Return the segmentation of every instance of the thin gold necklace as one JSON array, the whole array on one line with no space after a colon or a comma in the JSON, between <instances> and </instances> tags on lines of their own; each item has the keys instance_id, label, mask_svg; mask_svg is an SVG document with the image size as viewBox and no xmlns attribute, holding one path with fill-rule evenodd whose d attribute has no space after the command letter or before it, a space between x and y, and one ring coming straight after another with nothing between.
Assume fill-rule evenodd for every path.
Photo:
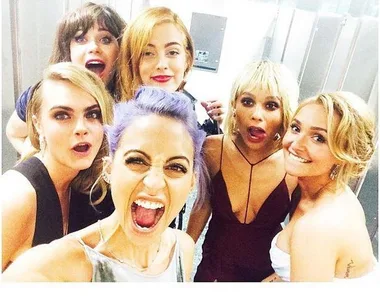
<instances>
[{"instance_id":1,"label":"thin gold necklace","mask_svg":"<svg viewBox=\"0 0 380 304\"><path fill-rule=\"evenodd\" d=\"M108 248L107 244L104 240L101 224L101 220L98 220L99 229L101 241L104 245L105 243L105 248L106 250L109 255L120 263L127 265L141 272L143 272L147 271L152 264L154 263L157 258L161 246L161 242L157 250L156 256L155 256L150 265L150 266L146 267L140 267L133 263L127 260L122 259L117 257L113 251L109 248Z\"/></svg>"}]
</instances>

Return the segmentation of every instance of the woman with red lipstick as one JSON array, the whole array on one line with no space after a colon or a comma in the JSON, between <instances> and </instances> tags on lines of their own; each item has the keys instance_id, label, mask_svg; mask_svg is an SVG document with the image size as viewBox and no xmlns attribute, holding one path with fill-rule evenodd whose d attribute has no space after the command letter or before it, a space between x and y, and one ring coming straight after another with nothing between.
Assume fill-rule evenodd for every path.
<instances>
[{"instance_id":1,"label":"woman with red lipstick","mask_svg":"<svg viewBox=\"0 0 380 304\"><path fill-rule=\"evenodd\" d=\"M293 109L297 103L299 88L296 80L285 66L267 61L259 61L247 65L239 75L233 85L226 122L226 135L208 136L205 142L205 157L212 181L212 193L209 201L205 201L200 209L193 209L190 216L187 232L197 241L211 214L211 218L203 245L203 256L195 275L194 281L226 281L230 282L251 281L261 281L273 272L269 256L270 243L275 234L281 230L281 222L285 219L290 207L290 195L296 185L296 180L285 173L281 139L285 132Z\"/></svg>"},{"instance_id":2,"label":"woman with red lipstick","mask_svg":"<svg viewBox=\"0 0 380 304\"><path fill-rule=\"evenodd\" d=\"M380 278L379 266L374 256L362 206L348 185L349 179L359 177L366 169L375 150L375 120L364 100L349 92L337 92L333 93L325 93L307 99L300 104L283 139L283 148L287 173L298 178L296 207L286 227L276 235L272 242L270 253L272 264L278 276L284 281L334 281L378 283Z\"/></svg>"},{"instance_id":3,"label":"woman with red lipstick","mask_svg":"<svg viewBox=\"0 0 380 304\"><path fill-rule=\"evenodd\" d=\"M181 282L190 280L193 263L194 242L185 232L167 227L182 208L191 189L197 184L199 200L204 200L207 193L207 171L202 160L202 146L206 135L204 131L198 129L196 117L189 99L179 93L171 93L158 88L144 87L137 92L135 98L127 103L120 103L115 106L115 117L113 125L106 129L111 155L104 162L103 178L110 184L116 210L112 215L82 230L46 245L33 248L13 263L3 274L2 281L65 281L88 282Z\"/></svg>"},{"instance_id":4,"label":"woman with red lipstick","mask_svg":"<svg viewBox=\"0 0 380 304\"><path fill-rule=\"evenodd\" d=\"M95 74L81 66L66 62L50 66L45 72L42 80L35 90L27 109L29 137L37 153L25 159L1 177L2 207L2 266L3 270L25 251L37 245L50 242L76 230L81 218L78 208L70 199L72 189L79 192L88 193L102 169L102 158L108 151L104 135L103 124L112 122L112 109L113 101L102 82ZM106 194L106 184L102 181L94 187L102 193L101 198Z\"/></svg>"},{"instance_id":5,"label":"woman with red lipstick","mask_svg":"<svg viewBox=\"0 0 380 304\"><path fill-rule=\"evenodd\" d=\"M115 63L118 57L120 40L124 29L126 25L125 21L111 8L107 6L89 2L81 7L65 15L58 25L52 53L49 62L51 64L70 61L77 64L84 66L98 75L106 85L111 94L116 96L115 83ZM16 109L8 122L6 129L6 133L9 140L16 150L22 155L29 146L29 141L27 141L26 113L27 103L29 102L35 86L32 86L22 93L16 103Z\"/></svg>"},{"instance_id":6,"label":"woman with red lipstick","mask_svg":"<svg viewBox=\"0 0 380 304\"><path fill-rule=\"evenodd\" d=\"M118 65L118 90L121 96L120 100L128 100L132 98L139 87L143 85L160 87L170 92L181 91L188 94L184 89L186 78L193 65L194 57L194 47L192 39L185 25L176 13L165 7L153 7L145 10L129 23L128 27L124 33L120 49L120 62ZM223 106L220 101L215 100L202 103L210 118L220 124L223 119ZM209 134L218 134L219 131L212 122L207 121L200 127Z\"/></svg>"},{"instance_id":7,"label":"woman with red lipstick","mask_svg":"<svg viewBox=\"0 0 380 304\"><path fill-rule=\"evenodd\" d=\"M181 91L185 93L195 104L196 100L184 88L187 77L193 65L194 57L194 47L192 39L189 32L179 16L168 8L164 7L153 7L145 10L132 21L124 33L120 50L120 62L118 65L118 90L121 95L121 100L130 100L141 85L154 86L162 88L170 92ZM208 135L221 133L218 125L222 123L223 117L223 106L221 102L217 100L200 102L207 112L210 118L198 127L207 132ZM181 212L179 223L185 210L184 208ZM170 226L175 228L175 220Z\"/></svg>"}]
</instances>

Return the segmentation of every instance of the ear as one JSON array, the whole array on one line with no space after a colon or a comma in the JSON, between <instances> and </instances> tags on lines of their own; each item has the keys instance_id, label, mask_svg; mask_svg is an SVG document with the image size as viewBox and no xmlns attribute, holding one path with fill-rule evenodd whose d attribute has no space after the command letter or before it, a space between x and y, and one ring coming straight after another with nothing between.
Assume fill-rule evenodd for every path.
<instances>
[{"instance_id":1,"label":"ear","mask_svg":"<svg viewBox=\"0 0 380 304\"><path fill-rule=\"evenodd\" d=\"M196 185L197 177L196 173L194 172L192 176L191 183L191 191L193 191L193 189L194 189Z\"/></svg>"},{"instance_id":2,"label":"ear","mask_svg":"<svg viewBox=\"0 0 380 304\"><path fill-rule=\"evenodd\" d=\"M37 131L39 135L41 135L41 131L42 132L40 123L36 115L34 113L32 116L32 121L33 125Z\"/></svg>"}]
</instances>

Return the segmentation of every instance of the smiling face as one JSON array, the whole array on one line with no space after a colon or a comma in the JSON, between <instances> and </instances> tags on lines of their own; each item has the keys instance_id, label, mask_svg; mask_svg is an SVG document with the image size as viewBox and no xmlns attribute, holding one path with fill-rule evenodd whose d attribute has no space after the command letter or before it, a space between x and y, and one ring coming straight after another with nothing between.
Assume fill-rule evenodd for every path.
<instances>
[{"instance_id":1,"label":"smiling face","mask_svg":"<svg viewBox=\"0 0 380 304\"><path fill-rule=\"evenodd\" d=\"M42 90L42 101L40 112L32 118L38 133L44 137L46 142L46 148L43 152L43 156L46 162L54 163L58 166L69 168L78 171L89 168L93 162L101 146L104 134L102 123L101 111L97 102L91 95L67 81L59 80L46 80L43 85Z\"/></svg>"},{"instance_id":2,"label":"smiling face","mask_svg":"<svg viewBox=\"0 0 380 304\"><path fill-rule=\"evenodd\" d=\"M184 79L185 73L187 66L186 53L184 45L184 36L180 30L172 23L163 23L154 27L152 33L149 43L143 51L139 67L139 72L143 85L158 86L170 92L176 91L180 86Z\"/></svg>"},{"instance_id":3,"label":"smiling face","mask_svg":"<svg viewBox=\"0 0 380 304\"><path fill-rule=\"evenodd\" d=\"M261 149L266 147L270 148L273 147L274 137L281 127L282 121L282 104L280 98L266 90L255 89L251 92L245 92L239 96L236 102L236 123L240 134L245 144L252 149Z\"/></svg>"},{"instance_id":4,"label":"smiling face","mask_svg":"<svg viewBox=\"0 0 380 304\"><path fill-rule=\"evenodd\" d=\"M312 103L303 107L293 119L288 130L285 135L283 141L285 160L285 168L288 173L294 176L301 177L313 177L328 181L331 170L334 164L337 164L338 162L331 152L327 140L327 132L328 130L326 112L321 104ZM334 113L333 123L336 124L338 120L338 115Z\"/></svg>"},{"instance_id":5,"label":"smiling face","mask_svg":"<svg viewBox=\"0 0 380 304\"><path fill-rule=\"evenodd\" d=\"M116 39L108 30L101 27L96 23L93 27L89 29L87 33L83 33L82 31L78 31L70 43L71 62L84 66L98 75L106 85L111 80L114 73L114 66L119 53L119 46Z\"/></svg>"},{"instance_id":6,"label":"smiling face","mask_svg":"<svg viewBox=\"0 0 380 304\"><path fill-rule=\"evenodd\" d=\"M158 239L171 222L178 214L183 206L195 180L193 168L194 152L192 139L182 124L172 119L151 114L147 116L137 118L124 131L113 159L110 178L112 195L118 215L119 222L125 233L135 244L149 243L154 239Z\"/></svg>"}]
</instances>

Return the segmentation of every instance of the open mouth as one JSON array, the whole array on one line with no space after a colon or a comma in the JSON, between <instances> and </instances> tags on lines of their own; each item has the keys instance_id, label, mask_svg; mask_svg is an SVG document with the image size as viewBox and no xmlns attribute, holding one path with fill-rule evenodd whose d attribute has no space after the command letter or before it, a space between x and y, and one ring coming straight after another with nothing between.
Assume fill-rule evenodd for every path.
<instances>
[{"instance_id":1,"label":"open mouth","mask_svg":"<svg viewBox=\"0 0 380 304\"><path fill-rule=\"evenodd\" d=\"M74 146L73 150L80 153L84 153L88 151L90 149L90 145L86 143L82 143L84 144L79 144L75 146Z\"/></svg>"},{"instance_id":2,"label":"open mouth","mask_svg":"<svg viewBox=\"0 0 380 304\"><path fill-rule=\"evenodd\" d=\"M137 200L131 205L132 213L132 217L133 221L138 228L143 231L148 231L154 227L159 221L164 213L165 209L164 205L161 203L142 200Z\"/></svg>"},{"instance_id":3,"label":"open mouth","mask_svg":"<svg viewBox=\"0 0 380 304\"><path fill-rule=\"evenodd\" d=\"M106 66L104 62L97 60L91 60L87 62L86 63L85 67L89 70L95 73L100 77L102 73L105 69Z\"/></svg>"},{"instance_id":4,"label":"open mouth","mask_svg":"<svg viewBox=\"0 0 380 304\"><path fill-rule=\"evenodd\" d=\"M262 140L266 137L266 133L263 129L255 127L249 127L248 130L249 135L254 139L258 140Z\"/></svg>"}]
</instances>

